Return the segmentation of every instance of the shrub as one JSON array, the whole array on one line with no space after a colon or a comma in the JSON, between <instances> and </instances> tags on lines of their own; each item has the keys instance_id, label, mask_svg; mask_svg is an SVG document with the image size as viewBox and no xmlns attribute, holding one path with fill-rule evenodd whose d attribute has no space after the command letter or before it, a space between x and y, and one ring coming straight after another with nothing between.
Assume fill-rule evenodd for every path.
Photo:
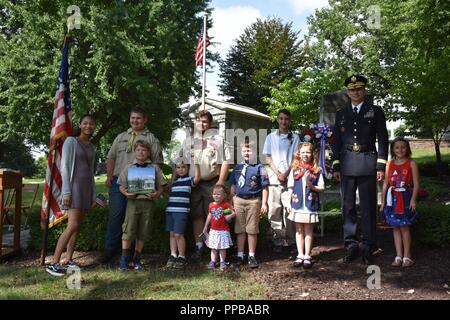
<instances>
[{"instance_id":1,"label":"shrub","mask_svg":"<svg viewBox=\"0 0 450 320\"><path fill-rule=\"evenodd\" d=\"M76 250L84 251L95 250L102 250L104 245L108 212L106 208L97 207L90 210L82 224L80 229L80 233L77 241ZM36 209L30 218L30 238L29 249L40 249L42 240L42 231L40 224L40 209ZM67 220L58 224L49 230L48 235L47 248L51 251L55 249L57 241L59 237L67 226Z\"/></svg>"},{"instance_id":2,"label":"shrub","mask_svg":"<svg viewBox=\"0 0 450 320\"><path fill-rule=\"evenodd\" d=\"M336 212L336 214L332 214L320 215L320 219L324 219L324 227L325 233L340 232L342 229L342 221L341 204L339 200L330 200L323 203L323 211L332 212ZM318 233L320 232L321 223L314 224L314 231Z\"/></svg>"},{"instance_id":3,"label":"shrub","mask_svg":"<svg viewBox=\"0 0 450 320\"><path fill-rule=\"evenodd\" d=\"M419 214L419 219L417 224L413 226L412 230L414 235L413 239L418 242L424 244L442 247L450 247L450 206L438 203L419 203L417 210Z\"/></svg>"},{"instance_id":4,"label":"shrub","mask_svg":"<svg viewBox=\"0 0 450 320\"><path fill-rule=\"evenodd\" d=\"M97 250L103 250L105 241L108 212L107 208L97 207L90 210L82 224L80 229L80 233L77 241L76 250L82 251ZM151 235L148 242L146 242L144 252L169 252L169 236L165 229L165 210L167 199L156 199L156 211L154 217L154 222L151 231ZM41 249L42 231L40 225L40 215L39 208L32 213L30 220L30 238L29 249ZM67 226L67 222L65 221L49 229L47 247L50 252L55 249L58 238ZM192 241L192 237L186 241Z\"/></svg>"}]
</instances>

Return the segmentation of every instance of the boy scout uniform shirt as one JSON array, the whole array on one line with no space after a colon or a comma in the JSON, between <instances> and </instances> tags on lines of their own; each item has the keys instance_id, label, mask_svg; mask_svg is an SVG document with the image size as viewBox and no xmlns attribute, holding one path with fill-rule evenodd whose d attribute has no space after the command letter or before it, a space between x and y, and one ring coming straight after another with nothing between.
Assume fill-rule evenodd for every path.
<instances>
[{"instance_id":1,"label":"boy scout uniform shirt","mask_svg":"<svg viewBox=\"0 0 450 320\"><path fill-rule=\"evenodd\" d=\"M211 130L207 130L203 136L203 146L200 138L194 138L193 145L189 147L194 156L193 160L190 166L189 175L191 176L195 176L195 163L198 162L200 166L201 181L208 181L220 176L220 166L225 160L229 161L231 157L228 146L222 137L214 132L217 130L213 129Z\"/></svg>"},{"instance_id":2,"label":"boy scout uniform shirt","mask_svg":"<svg viewBox=\"0 0 450 320\"><path fill-rule=\"evenodd\" d=\"M150 150L150 159L153 163L158 164L163 163L163 159L162 152L159 141L153 134L146 129L138 134L133 138L133 132L131 128L124 132L118 135L114 141L108 153L107 158L115 161L113 176L119 176L124 168L128 165L133 163L135 159L134 150L134 143L139 140L143 140L149 143L151 147Z\"/></svg>"},{"instance_id":3,"label":"boy scout uniform shirt","mask_svg":"<svg viewBox=\"0 0 450 320\"><path fill-rule=\"evenodd\" d=\"M344 175L353 176L363 176L376 174L376 171L384 171L388 155L388 135L384 113L381 107L363 103L358 113L354 113L352 106L348 106L337 111L336 116L335 125L333 131L333 143L332 147L333 153L333 170ZM375 145L378 136L378 153Z\"/></svg>"},{"instance_id":4,"label":"boy scout uniform shirt","mask_svg":"<svg viewBox=\"0 0 450 320\"><path fill-rule=\"evenodd\" d=\"M147 160L146 162L145 160L146 167L154 167L156 175L155 180L155 191L160 187L158 186L162 186L166 185L166 181L165 181L163 176L162 171L158 166L152 164L151 160ZM126 166L121 172L117 181L118 184L126 188L128 187L128 169L131 167L138 167L138 163L137 161L133 161L133 163L129 165ZM139 165L141 168L142 166L143 165Z\"/></svg>"},{"instance_id":5,"label":"boy scout uniform shirt","mask_svg":"<svg viewBox=\"0 0 450 320\"><path fill-rule=\"evenodd\" d=\"M236 196L243 198L253 198L261 196L262 191L263 187L269 186L269 181L267 172L265 168L262 164L258 163L252 164L248 164L245 173L245 181L243 186L239 186L239 180L242 174L245 163L238 163L235 167L231 175L230 174L229 182L236 187Z\"/></svg>"}]
</instances>

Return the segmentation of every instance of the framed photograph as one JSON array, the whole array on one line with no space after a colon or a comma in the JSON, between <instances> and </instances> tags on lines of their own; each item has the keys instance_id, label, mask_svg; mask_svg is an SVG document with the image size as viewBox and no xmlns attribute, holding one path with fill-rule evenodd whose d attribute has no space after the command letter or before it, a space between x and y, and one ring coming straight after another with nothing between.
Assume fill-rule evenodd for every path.
<instances>
[{"instance_id":1,"label":"framed photograph","mask_svg":"<svg viewBox=\"0 0 450 320\"><path fill-rule=\"evenodd\" d=\"M130 167L128 171L128 192L142 195L155 192L156 186L156 172L155 168L150 166L151 167Z\"/></svg>"}]
</instances>

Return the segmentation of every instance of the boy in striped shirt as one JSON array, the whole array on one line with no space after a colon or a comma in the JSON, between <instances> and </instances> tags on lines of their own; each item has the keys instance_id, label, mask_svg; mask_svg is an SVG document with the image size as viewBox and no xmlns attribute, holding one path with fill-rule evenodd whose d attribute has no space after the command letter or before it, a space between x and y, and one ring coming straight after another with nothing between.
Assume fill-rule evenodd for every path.
<instances>
[{"instance_id":1,"label":"boy in striped shirt","mask_svg":"<svg viewBox=\"0 0 450 320\"><path fill-rule=\"evenodd\" d=\"M170 244L171 254L166 265L169 268L183 269L187 264L185 256L186 244L184 234L190 210L190 199L192 187L193 187L200 181L200 168L199 164L195 164L195 176L193 177L189 176L189 165L180 161L180 162L176 164L175 175L172 185L168 203L166 210L166 230L170 232Z\"/></svg>"}]
</instances>

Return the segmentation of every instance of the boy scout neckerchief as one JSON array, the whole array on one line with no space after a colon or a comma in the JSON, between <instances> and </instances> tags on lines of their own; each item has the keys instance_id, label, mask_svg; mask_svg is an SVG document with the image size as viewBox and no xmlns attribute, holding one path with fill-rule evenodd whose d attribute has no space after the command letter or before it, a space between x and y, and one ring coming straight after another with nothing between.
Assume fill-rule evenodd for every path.
<instances>
[{"instance_id":1,"label":"boy scout neckerchief","mask_svg":"<svg viewBox=\"0 0 450 320\"><path fill-rule=\"evenodd\" d=\"M247 161L244 161L243 164L243 168L240 175L238 182L238 186L241 188L243 188L245 184L245 178L246 172L248 165L249 165Z\"/></svg>"},{"instance_id":2,"label":"boy scout neckerchief","mask_svg":"<svg viewBox=\"0 0 450 320\"><path fill-rule=\"evenodd\" d=\"M126 152L129 153L131 152L133 148L133 144L135 139L137 135L137 133L133 131L131 134L131 136L128 141Z\"/></svg>"}]
</instances>

